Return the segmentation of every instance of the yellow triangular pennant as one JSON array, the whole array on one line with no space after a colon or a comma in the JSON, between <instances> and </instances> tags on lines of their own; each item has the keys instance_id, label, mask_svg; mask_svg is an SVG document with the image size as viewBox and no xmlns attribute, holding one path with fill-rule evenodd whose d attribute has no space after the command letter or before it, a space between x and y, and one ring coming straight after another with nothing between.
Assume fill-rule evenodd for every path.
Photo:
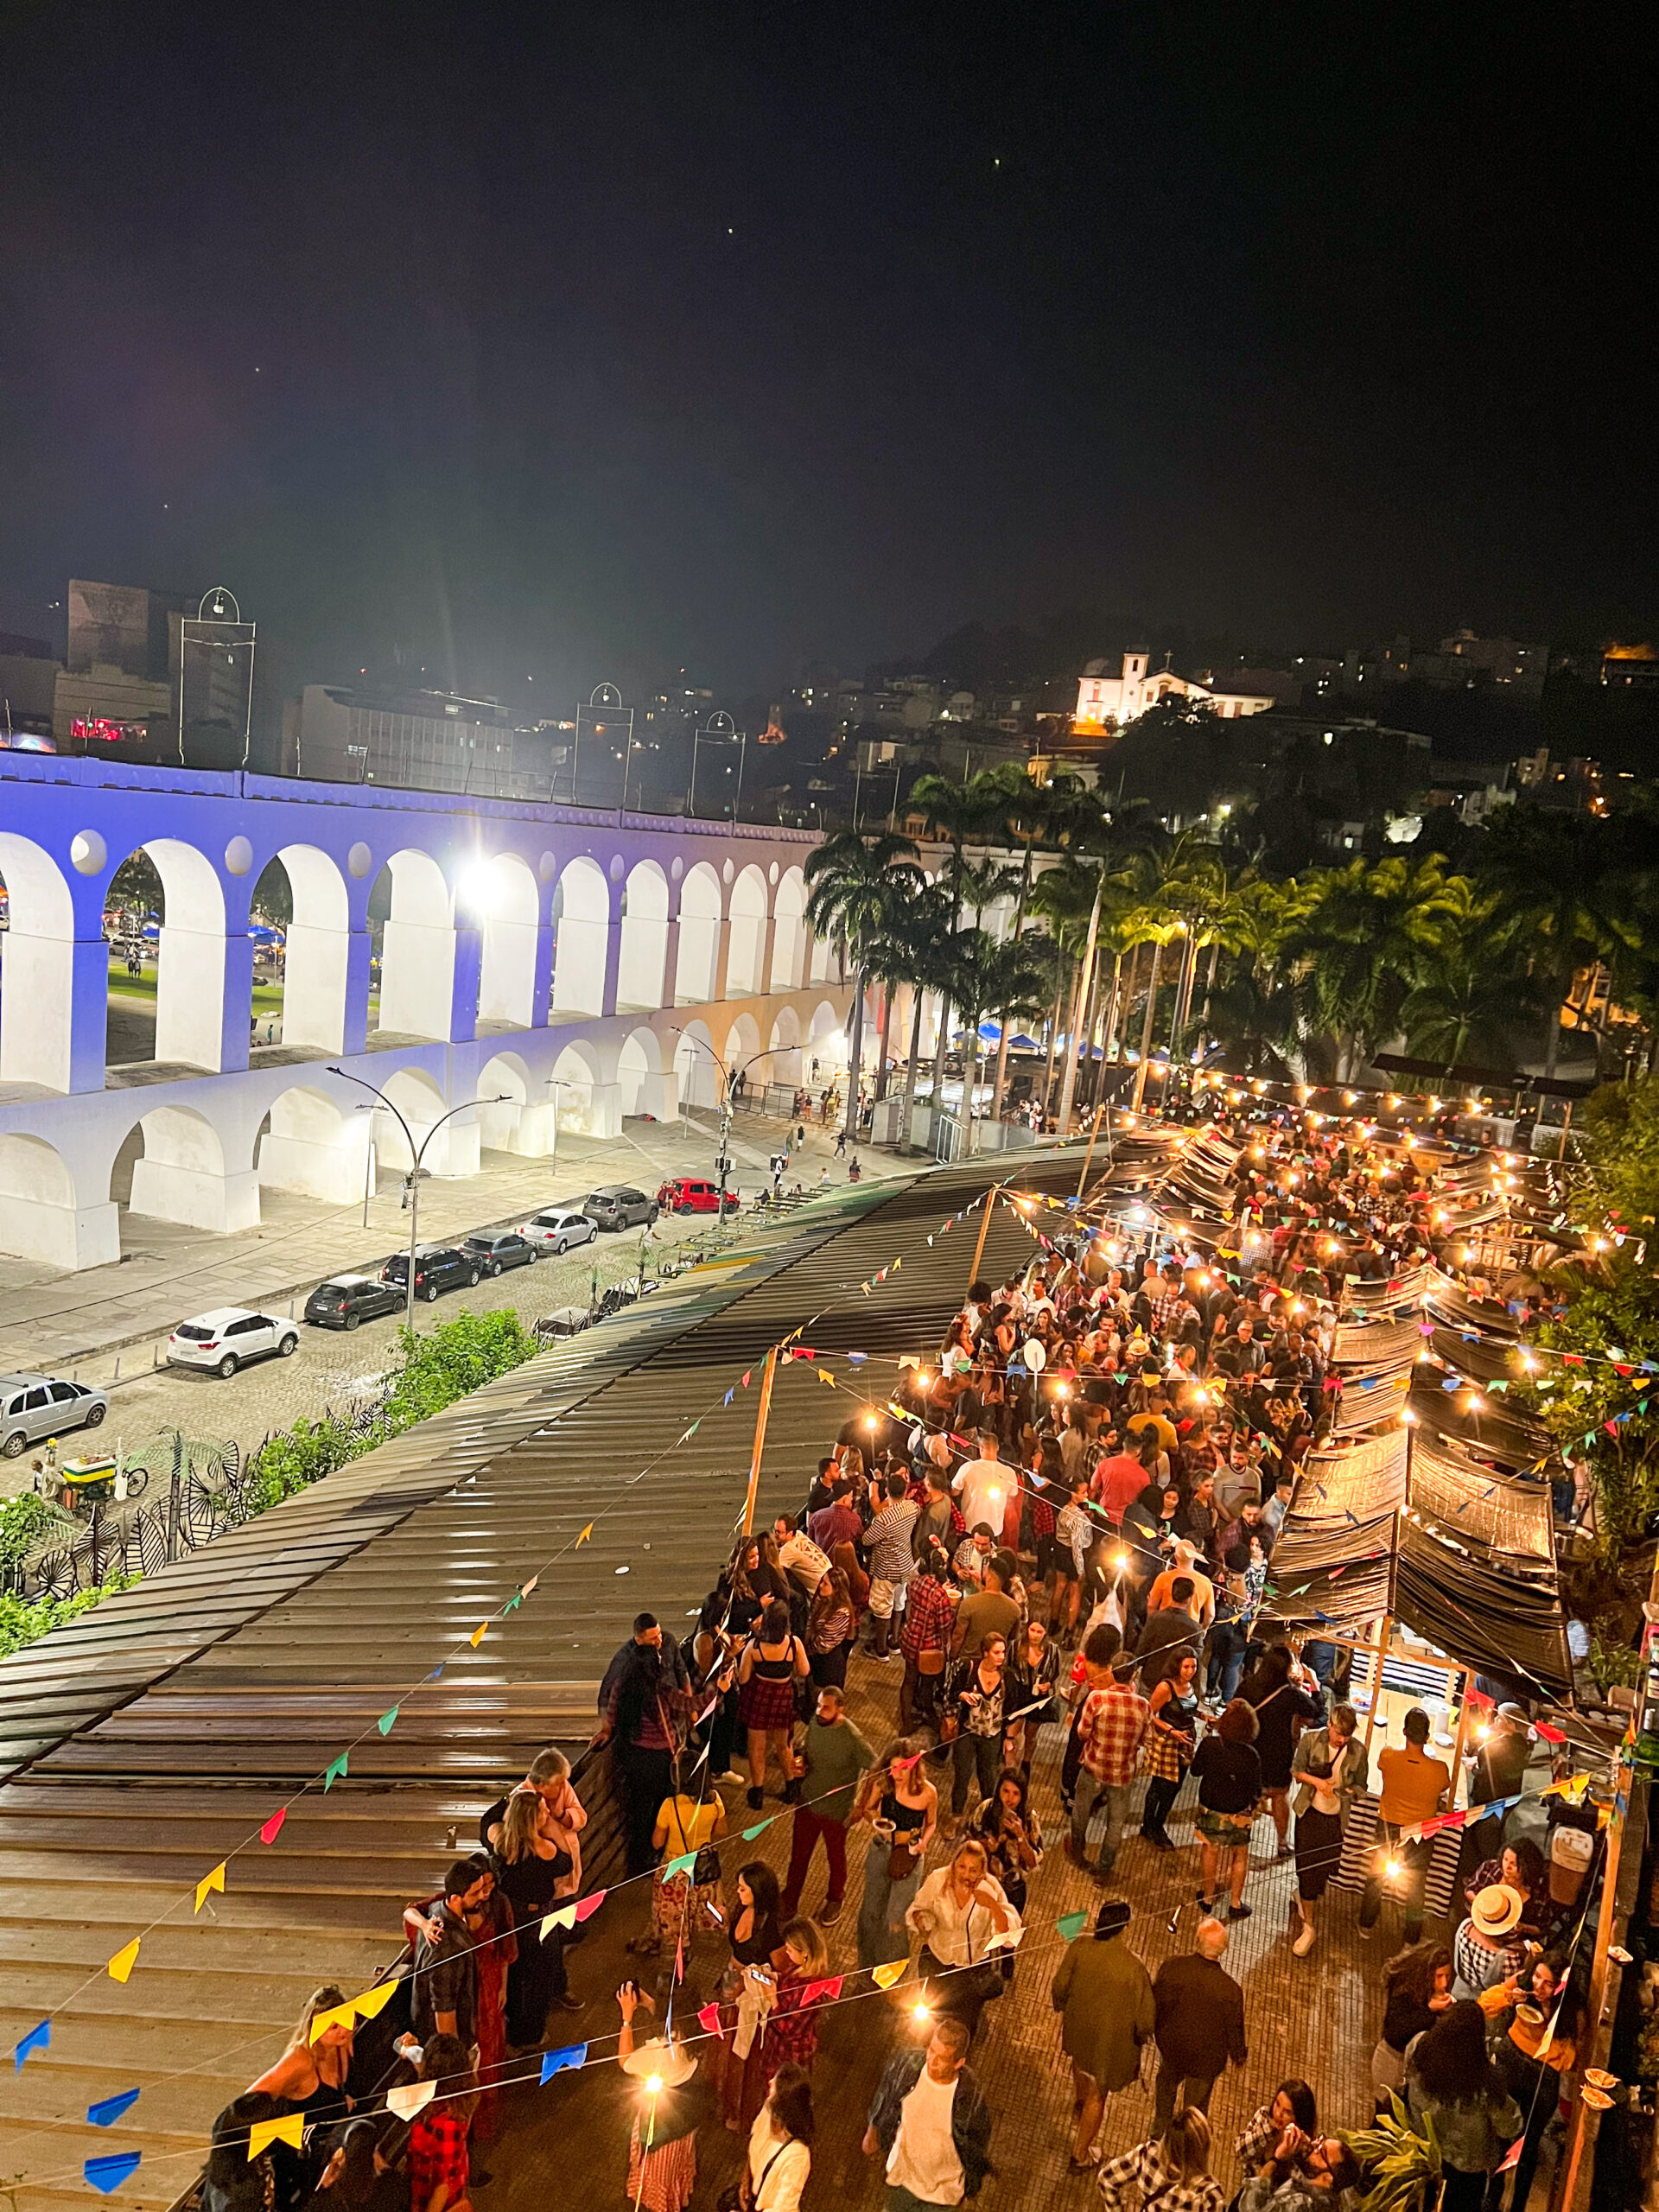
<instances>
[{"instance_id":1,"label":"yellow triangular pennant","mask_svg":"<svg viewBox=\"0 0 1659 2212\"><path fill-rule=\"evenodd\" d=\"M281 2141L298 2150L302 2147L305 2115L302 2111L253 2124L250 2129L247 2156L251 2161L274 2142Z\"/></svg>"},{"instance_id":2,"label":"yellow triangular pennant","mask_svg":"<svg viewBox=\"0 0 1659 2212\"><path fill-rule=\"evenodd\" d=\"M821 1382L831 1387L835 1387L835 1377L826 1370L819 1368L817 1371Z\"/></svg>"},{"instance_id":3,"label":"yellow triangular pennant","mask_svg":"<svg viewBox=\"0 0 1659 2212\"><path fill-rule=\"evenodd\" d=\"M312 2018L308 2032L308 2041L314 2044L329 2029L339 2026L349 2029L354 2027L356 2016L354 2004L348 2002L337 2007L316 2013Z\"/></svg>"},{"instance_id":4,"label":"yellow triangular pennant","mask_svg":"<svg viewBox=\"0 0 1659 2212\"><path fill-rule=\"evenodd\" d=\"M872 1971L872 1979L877 1986L885 1990L892 1987L901 1979L908 1967L907 1959L878 1964Z\"/></svg>"},{"instance_id":5,"label":"yellow triangular pennant","mask_svg":"<svg viewBox=\"0 0 1659 2212\"><path fill-rule=\"evenodd\" d=\"M394 1980L381 1984L351 2000L351 2008L359 2019L374 2019L385 2007L395 1993L398 1984Z\"/></svg>"},{"instance_id":6,"label":"yellow triangular pennant","mask_svg":"<svg viewBox=\"0 0 1659 2212\"><path fill-rule=\"evenodd\" d=\"M491 1623L486 1620L480 1624L472 1635L470 1640L471 1645L475 1649L480 1645Z\"/></svg>"},{"instance_id":7,"label":"yellow triangular pennant","mask_svg":"<svg viewBox=\"0 0 1659 2212\"><path fill-rule=\"evenodd\" d=\"M195 1889L194 1911L199 1914L208 1895L213 1892L224 1893L226 1887L226 1862L221 1862L198 1882Z\"/></svg>"},{"instance_id":8,"label":"yellow triangular pennant","mask_svg":"<svg viewBox=\"0 0 1659 2212\"><path fill-rule=\"evenodd\" d=\"M589 1522L580 1533L576 1540L576 1548L591 1539L595 1523Z\"/></svg>"},{"instance_id":9,"label":"yellow triangular pennant","mask_svg":"<svg viewBox=\"0 0 1659 2212\"><path fill-rule=\"evenodd\" d=\"M109 1977L118 1983L126 1984L139 1954L141 1937L136 1937L108 1961L106 1969Z\"/></svg>"}]
</instances>

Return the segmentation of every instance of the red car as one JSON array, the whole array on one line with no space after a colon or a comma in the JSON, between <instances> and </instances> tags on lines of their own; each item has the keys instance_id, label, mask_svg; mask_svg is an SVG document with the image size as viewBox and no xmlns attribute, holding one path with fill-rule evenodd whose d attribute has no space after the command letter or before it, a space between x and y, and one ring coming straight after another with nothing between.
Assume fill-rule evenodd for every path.
<instances>
[{"instance_id":1,"label":"red car","mask_svg":"<svg viewBox=\"0 0 1659 2212\"><path fill-rule=\"evenodd\" d=\"M664 1182L657 1193L658 1206L680 1213L696 1212L716 1213L721 1209L719 1184L705 1179L679 1178ZM725 1194L725 1210L729 1212L738 1209L739 1194L728 1186Z\"/></svg>"}]
</instances>

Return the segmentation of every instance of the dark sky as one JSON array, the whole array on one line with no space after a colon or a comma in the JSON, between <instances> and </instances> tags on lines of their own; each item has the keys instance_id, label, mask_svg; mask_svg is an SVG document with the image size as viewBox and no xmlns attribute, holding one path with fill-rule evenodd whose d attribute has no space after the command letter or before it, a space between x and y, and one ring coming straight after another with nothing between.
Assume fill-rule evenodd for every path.
<instances>
[{"instance_id":1,"label":"dark sky","mask_svg":"<svg viewBox=\"0 0 1659 2212\"><path fill-rule=\"evenodd\" d=\"M858 6L376 9L31 6L12 0L0 45L0 627L39 628L68 574L194 588L225 580L261 625L268 680L338 679L391 659L550 711L608 676L635 690L678 664L726 689L785 681L815 655L847 667L923 649L955 626L1098 607L1103 650L1140 620L1327 648L1457 624L1556 638L1656 629L1652 62L1624 17L1544 10Z\"/></svg>"}]
</instances>

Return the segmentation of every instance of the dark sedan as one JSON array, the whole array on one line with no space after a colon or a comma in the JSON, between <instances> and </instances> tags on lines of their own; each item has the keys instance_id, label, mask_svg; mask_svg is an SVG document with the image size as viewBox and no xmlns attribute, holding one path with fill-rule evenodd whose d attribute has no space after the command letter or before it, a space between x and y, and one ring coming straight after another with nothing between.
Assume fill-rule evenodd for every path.
<instances>
[{"instance_id":1,"label":"dark sedan","mask_svg":"<svg viewBox=\"0 0 1659 2212\"><path fill-rule=\"evenodd\" d=\"M467 1237L461 1249L468 1256L479 1259L486 1274L497 1278L506 1269L532 1263L538 1257L537 1248L521 1234L511 1232L499 1234L480 1234Z\"/></svg>"},{"instance_id":2,"label":"dark sedan","mask_svg":"<svg viewBox=\"0 0 1659 2212\"><path fill-rule=\"evenodd\" d=\"M418 1248L416 1255L415 1296L429 1302L435 1301L442 1292L461 1287L476 1287L485 1269L480 1257L454 1247L429 1246ZM408 1255L401 1252L390 1258L382 1272L382 1281L402 1288L407 1282Z\"/></svg>"},{"instance_id":3,"label":"dark sedan","mask_svg":"<svg viewBox=\"0 0 1659 2212\"><path fill-rule=\"evenodd\" d=\"M362 1322L399 1311L404 1302L402 1289L378 1278L355 1274L344 1274L321 1284L308 1298L302 1318L309 1324L352 1331Z\"/></svg>"}]
</instances>

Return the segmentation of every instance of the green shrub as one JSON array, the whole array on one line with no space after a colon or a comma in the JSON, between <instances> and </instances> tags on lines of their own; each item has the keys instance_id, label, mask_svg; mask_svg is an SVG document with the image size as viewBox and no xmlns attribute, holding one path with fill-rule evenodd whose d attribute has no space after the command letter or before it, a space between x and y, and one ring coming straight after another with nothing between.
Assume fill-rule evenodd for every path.
<instances>
[{"instance_id":1,"label":"green shrub","mask_svg":"<svg viewBox=\"0 0 1659 2212\"><path fill-rule=\"evenodd\" d=\"M138 1578L118 1575L105 1583L63 1599L45 1595L29 1601L14 1595L0 1595L0 1659L9 1656L94 1607L105 1597L127 1587Z\"/></svg>"},{"instance_id":2,"label":"green shrub","mask_svg":"<svg viewBox=\"0 0 1659 2212\"><path fill-rule=\"evenodd\" d=\"M73 1526L70 1517L56 1502L29 1492L22 1493L0 1504L0 1567L15 1567L44 1535L67 1532Z\"/></svg>"}]
</instances>

